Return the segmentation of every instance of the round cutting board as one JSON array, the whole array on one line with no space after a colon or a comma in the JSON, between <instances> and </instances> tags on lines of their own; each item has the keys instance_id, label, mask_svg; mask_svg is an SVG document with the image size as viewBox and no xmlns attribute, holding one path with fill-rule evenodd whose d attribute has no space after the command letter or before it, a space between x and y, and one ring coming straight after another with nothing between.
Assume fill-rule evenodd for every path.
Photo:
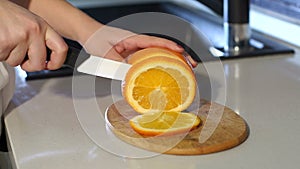
<instances>
[{"instance_id":1,"label":"round cutting board","mask_svg":"<svg viewBox=\"0 0 300 169\"><path fill-rule=\"evenodd\" d=\"M195 129L187 133L174 135L163 135L151 137L145 137L134 131L129 124L129 121L132 117L140 115L132 109L124 100L121 100L108 107L105 114L106 122L116 136L125 142L130 144L150 151L167 154L186 155L207 154L221 151L235 147L245 141L249 134L249 129L244 119L232 110L222 105L204 100L201 100L200 107L196 110L201 120L201 124Z\"/></svg>"}]
</instances>

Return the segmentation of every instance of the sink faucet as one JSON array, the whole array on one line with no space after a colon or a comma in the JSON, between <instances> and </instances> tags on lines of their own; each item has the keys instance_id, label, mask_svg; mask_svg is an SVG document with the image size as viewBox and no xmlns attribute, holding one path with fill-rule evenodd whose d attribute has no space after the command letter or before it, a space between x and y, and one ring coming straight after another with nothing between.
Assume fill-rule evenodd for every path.
<instances>
[{"instance_id":1,"label":"sink faucet","mask_svg":"<svg viewBox=\"0 0 300 169\"><path fill-rule=\"evenodd\" d=\"M222 59L231 58L249 57L256 56L260 56L272 54L285 53L293 53L294 50L282 44L276 42L267 38L255 30L251 32L250 19L250 8L251 0L196 0L198 1L211 9L218 15L223 17L223 21L220 22L220 24L223 28L222 34L220 31L216 30L203 31L209 34L210 38L214 39L216 43L220 41L213 38L219 36L224 36L222 46L219 45L222 43L214 44L216 51L213 52L213 55ZM210 20L205 24L210 23L216 27L215 20ZM199 15L199 19L209 19L202 17L204 16Z\"/></svg>"},{"instance_id":2,"label":"sink faucet","mask_svg":"<svg viewBox=\"0 0 300 169\"><path fill-rule=\"evenodd\" d=\"M224 20L224 43L224 51L231 54L237 54L242 51L247 49L250 45L249 42L251 35L251 30L249 26L249 12L250 4L249 0L224 0L223 14Z\"/></svg>"}]
</instances>

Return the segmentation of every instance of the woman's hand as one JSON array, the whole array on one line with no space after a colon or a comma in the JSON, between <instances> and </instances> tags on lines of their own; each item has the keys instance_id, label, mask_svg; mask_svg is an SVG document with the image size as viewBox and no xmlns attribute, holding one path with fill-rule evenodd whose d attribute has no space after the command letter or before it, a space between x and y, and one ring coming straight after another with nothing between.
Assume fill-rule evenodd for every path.
<instances>
[{"instance_id":1,"label":"woman's hand","mask_svg":"<svg viewBox=\"0 0 300 169\"><path fill-rule=\"evenodd\" d=\"M112 51L109 51L113 53L117 52L121 57L125 58L134 52L139 50L142 49L150 47L158 47L167 48L174 51L179 53L183 53L184 49L176 43L172 41L166 39L153 36L143 35L136 35L125 39L115 45L114 46ZM192 67L196 67L198 64L197 62L193 60L191 56L186 54L185 56L187 60L187 61Z\"/></svg>"},{"instance_id":2,"label":"woman's hand","mask_svg":"<svg viewBox=\"0 0 300 169\"><path fill-rule=\"evenodd\" d=\"M106 58L118 61L124 61L126 57L140 49L151 47L161 47L170 49L177 52L182 53L184 49L174 42L170 40L153 36L143 35L139 35L129 31L113 27L103 26L95 32L83 45L87 52L93 55L101 56ZM197 63L190 57L187 58L193 67L197 67Z\"/></svg>"},{"instance_id":3,"label":"woman's hand","mask_svg":"<svg viewBox=\"0 0 300 169\"><path fill-rule=\"evenodd\" d=\"M60 67L63 63L65 59L68 47L62 38L41 18L33 14L24 8L13 3L9 1L0 1L0 61L5 61L11 66L21 65L22 69L29 71L36 71L46 69L56 69ZM46 62L46 46L52 51L50 61ZM28 58L24 58L27 54Z\"/></svg>"}]
</instances>

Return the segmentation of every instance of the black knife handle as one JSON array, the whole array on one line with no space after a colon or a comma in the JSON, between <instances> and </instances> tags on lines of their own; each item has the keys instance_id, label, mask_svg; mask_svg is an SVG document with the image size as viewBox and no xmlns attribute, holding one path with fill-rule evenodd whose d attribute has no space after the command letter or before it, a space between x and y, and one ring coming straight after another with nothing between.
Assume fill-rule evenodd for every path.
<instances>
[{"instance_id":1,"label":"black knife handle","mask_svg":"<svg viewBox=\"0 0 300 169\"><path fill-rule=\"evenodd\" d=\"M76 64L76 62L80 53L81 49L75 48L77 47L71 46L69 44L68 49L68 50L67 54L66 59L63 65L71 68L74 68ZM47 61L50 61L51 51L48 47L47 50Z\"/></svg>"},{"instance_id":2,"label":"black knife handle","mask_svg":"<svg viewBox=\"0 0 300 169\"><path fill-rule=\"evenodd\" d=\"M66 59L63 65L71 68L74 68L76 64L76 62L81 51L82 50L76 47L68 45L68 50L67 54ZM46 48L46 52L47 56L46 57L46 61L50 61L51 59L51 54L52 50L47 47ZM28 60L29 58L27 54L24 59L24 60Z\"/></svg>"},{"instance_id":3,"label":"black knife handle","mask_svg":"<svg viewBox=\"0 0 300 169\"><path fill-rule=\"evenodd\" d=\"M71 68L74 68L76 64L76 62L80 53L81 49L75 48L77 47L69 46L69 48L67 54L66 59L64 63L64 66L67 66Z\"/></svg>"}]
</instances>

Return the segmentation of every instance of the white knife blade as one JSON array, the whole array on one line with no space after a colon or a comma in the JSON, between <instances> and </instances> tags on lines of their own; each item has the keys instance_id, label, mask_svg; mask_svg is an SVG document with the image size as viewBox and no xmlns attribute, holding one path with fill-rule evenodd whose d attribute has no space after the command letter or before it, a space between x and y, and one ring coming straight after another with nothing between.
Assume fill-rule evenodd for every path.
<instances>
[{"instance_id":1,"label":"white knife blade","mask_svg":"<svg viewBox=\"0 0 300 169\"><path fill-rule=\"evenodd\" d=\"M83 73L92 75L107 78L117 80L124 80L125 76L129 69L130 69L131 65L126 63L116 61L97 56L90 55L90 57L84 61L81 65L78 66L77 71Z\"/></svg>"}]
</instances>

